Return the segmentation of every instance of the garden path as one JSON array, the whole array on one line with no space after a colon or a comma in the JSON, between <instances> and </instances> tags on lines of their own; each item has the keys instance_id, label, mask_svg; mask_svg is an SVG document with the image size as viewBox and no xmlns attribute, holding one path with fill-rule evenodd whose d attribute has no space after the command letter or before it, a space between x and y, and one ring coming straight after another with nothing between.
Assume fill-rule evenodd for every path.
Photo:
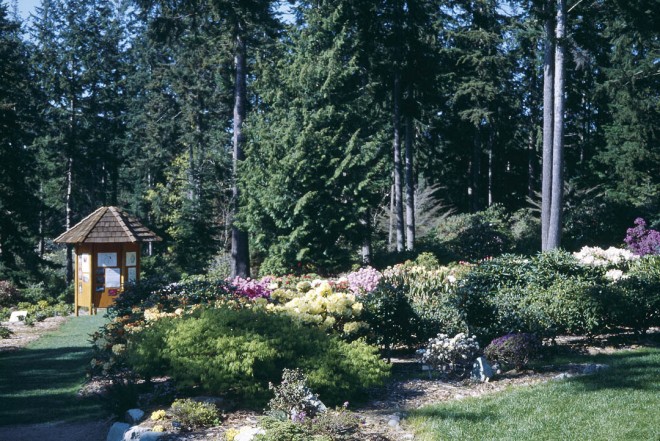
<instances>
[{"instance_id":1,"label":"garden path","mask_svg":"<svg viewBox=\"0 0 660 441\"><path fill-rule=\"evenodd\" d=\"M0 351L0 440L88 440L104 439L110 424L99 400L79 397L78 392L85 379L85 368L91 356L89 336L106 322L102 315L70 317L56 330L49 329L44 335L20 349Z\"/></svg>"}]
</instances>

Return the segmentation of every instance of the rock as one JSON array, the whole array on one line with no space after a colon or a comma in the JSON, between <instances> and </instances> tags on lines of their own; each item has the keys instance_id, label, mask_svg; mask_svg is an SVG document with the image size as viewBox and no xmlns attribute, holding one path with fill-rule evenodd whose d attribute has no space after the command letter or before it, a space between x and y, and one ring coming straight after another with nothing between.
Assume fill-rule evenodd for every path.
<instances>
[{"instance_id":1,"label":"rock","mask_svg":"<svg viewBox=\"0 0 660 441\"><path fill-rule=\"evenodd\" d=\"M238 434L234 437L234 441L252 441L256 435L261 434L265 434L265 431L263 429L256 427L243 426L240 429Z\"/></svg>"},{"instance_id":2,"label":"rock","mask_svg":"<svg viewBox=\"0 0 660 441\"><path fill-rule=\"evenodd\" d=\"M388 422L388 426L393 427L395 427L399 426L400 423L398 419L390 419Z\"/></svg>"},{"instance_id":3,"label":"rock","mask_svg":"<svg viewBox=\"0 0 660 441\"><path fill-rule=\"evenodd\" d=\"M27 311L13 311L10 316L9 321L11 323L15 323L20 322L25 320L28 313Z\"/></svg>"},{"instance_id":4,"label":"rock","mask_svg":"<svg viewBox=\"0 0 660 441\"><path fill-rule=\"evenodd\" d=\"M314 394L310 391L305 397L303 401L305 403L305 407L310 407L314 409L314 413L323 413L327 411L327 407L324 404L318 397L318 396Z\"/></svg>"},{"instance_id":5,"label":"rock","mask_svg":"<svg viewBox=\"0 0 660 441\"><path fill-rule=\"evenodd\" d=\"M587 364L582 370L582 374L587 375L593 374L595 373L606 369L609 368L609 365L603 364Z\"/></svg>"},{"instance_id":6,"label":"rock","mask_svg":"<svg viewBox=\"0 0 660 441\"><path fill-rule=\"evenodd\" d=\"M154 441L167 434L166 432L162 432L146 431L148 432L143 432L140 436L139 441Z\"/></svg>"},{"instance_id":7,"label":"rock","mask_svg":"<svg viewBox=\"0 0 660 441\"><path fill-rule=\"evenodd\" d=\"M488 382L494 375L493 370L487 361L485 357L478 357L475 361L473 365L473 369L471 375L472 379L482 382Z\"/></svg>"},{"instance_id":8,"label":"rock","mask_svg":"<svg viewBox=\"0 0 660 441\"><path fill-rule=\"evenodd\" d=\"M564 372L565 373L558 374L557 376L553 377L553 380L562 380L570 378L574 376L573 374Z\"/></svg>"},{"instance_id":9,"label":"rock","mask_svg":"<svg viewBox=\"0 0 660 441\"><path fill-rule=\"evenodd\" d=\"M402 439L405 440L412 440L414 439L414 435L412 434L407 434L403 435Z\"/></svg>"},{"instance_id":10,"label":"rock","mask_svg":"<svg viewBox=\"0 0 660 441\"><path fill-rule=\"evenodd\" d=\"M124 435L130 428L129 424L125 423L115 422L111 427L106 438L106 441L122 441Z\"/></svg>"},{"instance_id":11,"label":"rock","mask_svg":"<svg viewBox=\"0 0 660 441\"><path fill-rule=\"evenodd\" d=\"M144 416L145 412L140 409L134 408L136 409L130 409L126 412L125 419L128 423L132 424L136 424L140 422Z\"/></svg>"},{"instance_id":12,"label":"rock","mask_svg":"<svg viewBox=\"0 0 660 441\"><path fill-rule=\"evenodd\" d=\"M122 441L137 441L141 440L142 435L151 430L149 428L137 426L133 426L127 431L124 434Z\"/></svg>"}]
</instances>

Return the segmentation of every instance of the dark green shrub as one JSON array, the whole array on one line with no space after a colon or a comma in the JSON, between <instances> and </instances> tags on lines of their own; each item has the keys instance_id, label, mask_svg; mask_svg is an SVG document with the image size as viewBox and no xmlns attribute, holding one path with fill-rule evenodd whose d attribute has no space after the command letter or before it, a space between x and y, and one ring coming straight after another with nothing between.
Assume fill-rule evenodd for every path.
<instances>
[{"instance_id":1,"label":"dark green shrub","mask_svg":"<svg viewBox=\"0 0 660 441\"><path fill-rule=\"evenodd\" d=\"M182 318L160 320L136 335L127 346L127 363L143 376L169 375L181 386L198 386L203 390L211 393L237 396L255 404L264 404L268 395L268 384L279 381L284 368L299 368L308 375L310 387L319 392L323 401L331 404L358 397L364 389L381 383L387 375L389 367L378 358L377 349L359 341L347 343L318 329L303 326L287 316L252 309L236 310L222 308L218 309L200 309L193 314Z\"/></svg>"},{"instance_id":2,"label":"dark green shrub","mask_svg":"<svg viewBox=\"0 0 660 441\"><path fill-rule=\"evenodd\" d=\"M454 261L463 260L473 261L489 257L498 256L504 253L511 252L513 248L513 240L508 215L502 205L494 204L486 210L471 214L462 214L446 217L436 228L434 232L435 240L440 248L445 248Z\"/></svg>"},{"instance_id":3,"label":"dark green shrub","mask_svg":"<svg viewBox=\"0 0 660 441\"><path fill-rule=\"evenodd\" d=\"M553 251L539 254L529 258L516 255L506 255L479 263L462 280L457 291L459 302L458 308L464 313L471 332L478 334L484 343L499 335L514 332L528 332L546 336L554 336L558 333L595 333L612 325L607 306L611 298L611 291L605 281L603 269L580 264L571 254L561 251Z\"/></svg>"},{"instance_id":4,"label":"dark green shrub","mask_svg":"<svg viewBox=\"0 0 660 441\"><path fill-rule=\"evenodd\" d=\"M219 411L215 404L211 403L195 401L190 399L179 399L172 402L171 411L175 420L179 422L182 426L190 429L207 427L219 425L221 421Z\"/></svg>"},{"instance_id":5,"label":"dark green shrub","mask_svg":"<svg viewBox=\"0 0 660 441\"><path fill-rule=\"evenodd\" d=\"M514 367L518 369L525 367L531 361L539 355L541 348L541 342L534 334L524 333L508 334L493 340L484 350L484 354L489 361L496 362L508 367Z\"/></svg>"},{"instance_id":6,"label":"dark green shrub","mask_svg":"<svg viewBox=\"0 0 660 441\"><path fill-rule=\"evenodd\" d=\"M406 294L407 288L400 279L398 282L388 277L381 280L377 288L362 298L363 308L363 319L369 326L369 341L381 346L388 351L394 346L400 345L411 346L423 341L423 336L421 319L414 310Z\"/></svg>"},{"instance_id":7,"label":"dark green shrub","mask_svg":"<svg viewBox=\"0 0 660 441\"><path fill-rule=\"evenodd\" d=\"M640 259L632 265L629 273L623 278L612 284L612 288L614 292L611 308L615 323L620 326L629 327L639 333L643 333L652 326L660 326L660 256L647 256Z\"/></svg>"},{"instance_id":8,"label":"dark green shrub","mask_svg":"<svg viewBox=\"0 0 660 441\"><path fill-rule=\"evenodd\" d=\"M13 283L7 280L0 280L0 306L10 306L14 305L20 301L20 293Z\"/></svg>"}]
</instances>

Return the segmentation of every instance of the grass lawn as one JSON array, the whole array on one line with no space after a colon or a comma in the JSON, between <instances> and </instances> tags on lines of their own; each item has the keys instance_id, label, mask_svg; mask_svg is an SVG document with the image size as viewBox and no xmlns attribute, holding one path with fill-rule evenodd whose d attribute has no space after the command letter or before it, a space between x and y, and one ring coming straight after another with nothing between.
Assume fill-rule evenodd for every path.
<instances>
[{"instance_id":1,"label":"grass lawn","mask_svg":"<svg viewBox=\"0 0 660 441\"><path fill-rule=\"evenodd\" d=\"M98 400L77 398L76 393L85 380L85 369L91 357L91 346L88 336L103 325L105 320L101 315L91 316L72 317L57 331L47 334L20 350L0 353L0 426L5 425L37 423L56 421L77 421L97 418L104 415L101 404Z\"/></svg>"},{"instance_id":2,"label":"grass lawn","mask_svg":"<svg viewBox=\"0 0 660 441\"><path fill-rule=\"evenodd\" d=\"M622 351L611 355L587 356L576 361L608 364L611 368L593 375L552 382L528 388L519 388L480 398L468 399L422 408L411 413L407 422L412 425L417 435L416 439L427 440L660 440L660 348L647 348L631 351Z\"/></svg>"}]
</instances>

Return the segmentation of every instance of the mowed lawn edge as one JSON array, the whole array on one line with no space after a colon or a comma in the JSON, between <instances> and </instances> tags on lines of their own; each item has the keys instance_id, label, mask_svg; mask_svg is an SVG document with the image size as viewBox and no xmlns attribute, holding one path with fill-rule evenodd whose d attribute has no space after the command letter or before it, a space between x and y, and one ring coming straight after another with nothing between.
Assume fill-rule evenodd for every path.
<instances>
[{"instance_id":1,"label":"mowed lawn edge","mask_svg":"<svg viewBox=\"0 0 660 441\"><path fill-rule=\"evenodd\" d=\"M85 381L86 369L92 354L90 335L105 323L106 319L102 315L71 317L57 330L44 335L24 348L14 351L0 353L0 426L61 421L67 422L88 420L102 417L104 413L100 401L95 398L81 398L76 394Z\"/></svg>"},{"instance_id":2,"label":"mowed lawn edge","mask_svg":"<svg viewBox=\"0 0 660 441\"><path fill-rule=\"evenodd\" d=\"M503 392L478 398L473 398L424 407L410 413L406 421L416 432L416 439L424 441L451 440L654 440L660 439L660 349L656 347L621 351L612 354L581 358L579 362L604 363L610 368L592 375L574 377L566 380L555 380L544 384L527 387L515 387Z\"/></svg>"}]
</instances>

